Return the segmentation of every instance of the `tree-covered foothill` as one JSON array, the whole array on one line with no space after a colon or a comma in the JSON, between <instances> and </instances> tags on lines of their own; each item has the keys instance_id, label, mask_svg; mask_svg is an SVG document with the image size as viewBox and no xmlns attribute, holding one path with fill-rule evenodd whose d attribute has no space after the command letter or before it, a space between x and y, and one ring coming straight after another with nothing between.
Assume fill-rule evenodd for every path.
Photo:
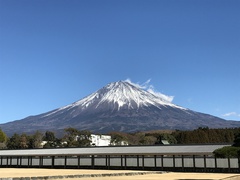
<instances>
[{"instance_id":1,"label":"tree-covered foothill","mask_svg":"<svg viewBox=\"0 0 240 180\"><path fill-rule=\"evenodd\" d=\"M167 140L168 142L173 144L176 143L176 139L168 132L159 131L156 131L152 132L142 132L130 133L118 132L114 132L108 133L111 135L112 139L111 145L123 145L123 142L127 142L128 145L153 145L162 144L162 140ZM171 130L170 132L172 132Z\"/></svg>"},{"instance_id":2,"label":"tree-covered foothill","mask_svg":"<svg viewBox=\"0 0 240 180\"><path fill-rule=\"evenodd\" d=\"M240 128L235 128L215 129L210 129L207 127L200 127L200 128L190 131L183 131L177 130L171 134L176 138L178 144L198 144L203 143L201 144L208 143L233 143L235 135L239 133L240 133Z\"/></svg>"},{"instance_id":3,"label":"tree-covered foothill","mask_svg":"<svg viewBox=\"0 0 240 180\"><path fill-rule=\"evenodd\" d=\"M30 135L24 134L24 133L20 135L16 133L11 137L7 140L7 148L10 149L29 149L38 148L42 148L42 141L43 136L41 132L37 131L32 135Z\"/></svg>"},{"instance_id":4,"label":"tree-covered foothill","mask_svg":"<svg viewBox=\"0 0 240 180\"><path fill-rule=\"evenodd\" d=\"M233 144L233 147L229 147L229 151L228 154L222 155L228 148L224 148L223 150L216 151L216 156L221 156L232 157L238 147L240 147L240 128L211 129L207 127L201 127L194 130L189 131L177 130L158 130L143 132L128 133L120 132L112 132L108 134L111 135L111 145L159 145L167 142L170 144L191 144L226 143ZM15 134L8 138L4 132L0 129L0 143L4 144L6 148L11 149L20 149L43 148L70 147L76 147L91 146L91 132L86 130L81 131L74 128L70 127L65 129L60 137L56 137L54 132L50 131L47 131L44 133L37 131L35 133L30 135L26 134Z\"/></svg>"},{"instance_id":5,"label":"tree-covered foothill","mask_svg":"<svg viewBox=\"0 0 240 180\"><path fill-rule=\"evenodd\" d=\"M144 132L128 133L120 133L118 132L110 133L114 139L112 140L117 141L124 140L128 142L129 145L155 145L162 144L164 140L168 142L170 144L206 144L223 143L227 143L232 144L235 138L236 134L240 133L240 128L233 128L215 129L211 129L207 127L199 127L198 129L192 130L180 130L164 131L164 130ZM240 137L238 143L240 144Z\"/></svg>"}]
</instances>

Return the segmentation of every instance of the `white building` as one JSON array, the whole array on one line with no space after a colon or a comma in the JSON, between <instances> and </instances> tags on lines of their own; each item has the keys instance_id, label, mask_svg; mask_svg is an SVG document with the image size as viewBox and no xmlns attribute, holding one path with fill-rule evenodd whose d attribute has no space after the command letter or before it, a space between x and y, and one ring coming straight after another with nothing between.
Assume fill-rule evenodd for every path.
<instances>
[{"instance_id":1,"label":"white building","mask_svg":"<svg viewBox=\"0 0 240 180\"><path fill-rule=\"evenodd\" d=\"M109 135L99 135L91 134L90 139L89 137L90 142L90 146L112 146L110 145L115 146L124 146L128 145L128 142L126 141L114 142L111 143L111 136ZM75 141L79 141L77 140L81 139L86 137L77 135L75 138ZM42 144L42 148L47 142L48 141L42 141L41 146ZM67 144L67 142L65 141L60 143L62 143L62 145Z\"/></svg>"},{"instance_id":2,"label":"white building","mask_svg":"<svg viewBox=\"0 0 240 180\"><path fill-rule=\"evenodd\" d=\"M110 146L111 144L111 136L107 135L99 135L91 134L91 145L94 146Z\"/></svg>"},{"instance_id":3,"label":"white building","mask_svg":"<svg viewBox=\"0 0 240 180\"><path fill-rule=\"evenodd\" d=\"M120 142L113 141L111 144L111 145L116 146L128 146L129 145L127 141L118 141Z\"/></svg>"}]
</instances>

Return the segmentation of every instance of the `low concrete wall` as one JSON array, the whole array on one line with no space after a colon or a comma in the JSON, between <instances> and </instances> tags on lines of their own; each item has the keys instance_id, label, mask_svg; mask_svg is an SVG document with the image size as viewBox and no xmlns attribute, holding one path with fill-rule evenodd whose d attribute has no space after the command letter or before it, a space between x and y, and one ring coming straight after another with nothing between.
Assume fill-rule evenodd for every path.
<instances>
[{"instance_id":1,"label":"low concrete wall","mask_svg":"<svg viewBox=\"0 0 240 180\"><path fill-rule=\"evenodd\" d=\"M119 169L146 169L166 171L186 171L192 172L196 171L207 172L240 172L239 163L238 158L218 158L202 156L166 156L168 157L162 156L82 156L76 156L70 157L66 156L64 157L1 157L0 162L0 167L23 167L58 168L86 168Z\"/></svg>"}]
</instances>

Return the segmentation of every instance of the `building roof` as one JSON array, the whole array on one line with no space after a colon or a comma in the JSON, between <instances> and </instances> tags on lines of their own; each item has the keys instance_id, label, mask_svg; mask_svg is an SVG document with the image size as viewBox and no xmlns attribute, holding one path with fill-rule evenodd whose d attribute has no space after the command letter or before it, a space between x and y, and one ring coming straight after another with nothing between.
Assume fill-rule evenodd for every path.
<instances>
[{"instance_id":1,"label":"building roof","mask_svg":"<svg viewBox=\"0 0 240 180\"><path fill-rule=\"evenodd\" d=\"M0 150L0 156L65 156L88 155L212 155L212 152L217 149L226 146L231 146L228 144L215 145L213 144L211 145L171 145L149 146L123 146L115 147L117 146L107 147L95 147L73 148L64 148L46 149L42 149L10 150Z\"/></svg>"}]
</instances>

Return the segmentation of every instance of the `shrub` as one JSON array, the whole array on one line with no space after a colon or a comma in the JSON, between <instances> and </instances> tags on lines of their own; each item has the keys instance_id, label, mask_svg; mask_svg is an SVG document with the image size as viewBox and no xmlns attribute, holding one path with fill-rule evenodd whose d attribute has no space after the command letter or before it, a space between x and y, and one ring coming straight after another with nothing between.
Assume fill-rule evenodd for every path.
<instances>
[{"instance_id":1,"label":"shrub","mask_svg":"<svg viewBox=\"0 0 240 180\"><path fill-rule=\"evenodd\" d=\"M226 146L225 147L217 149L212 153L216 156L214 157L221 158L225 158L229 157L231 158L235 158L239 156L240 147Z\"/></svg>"}]
</instances>

